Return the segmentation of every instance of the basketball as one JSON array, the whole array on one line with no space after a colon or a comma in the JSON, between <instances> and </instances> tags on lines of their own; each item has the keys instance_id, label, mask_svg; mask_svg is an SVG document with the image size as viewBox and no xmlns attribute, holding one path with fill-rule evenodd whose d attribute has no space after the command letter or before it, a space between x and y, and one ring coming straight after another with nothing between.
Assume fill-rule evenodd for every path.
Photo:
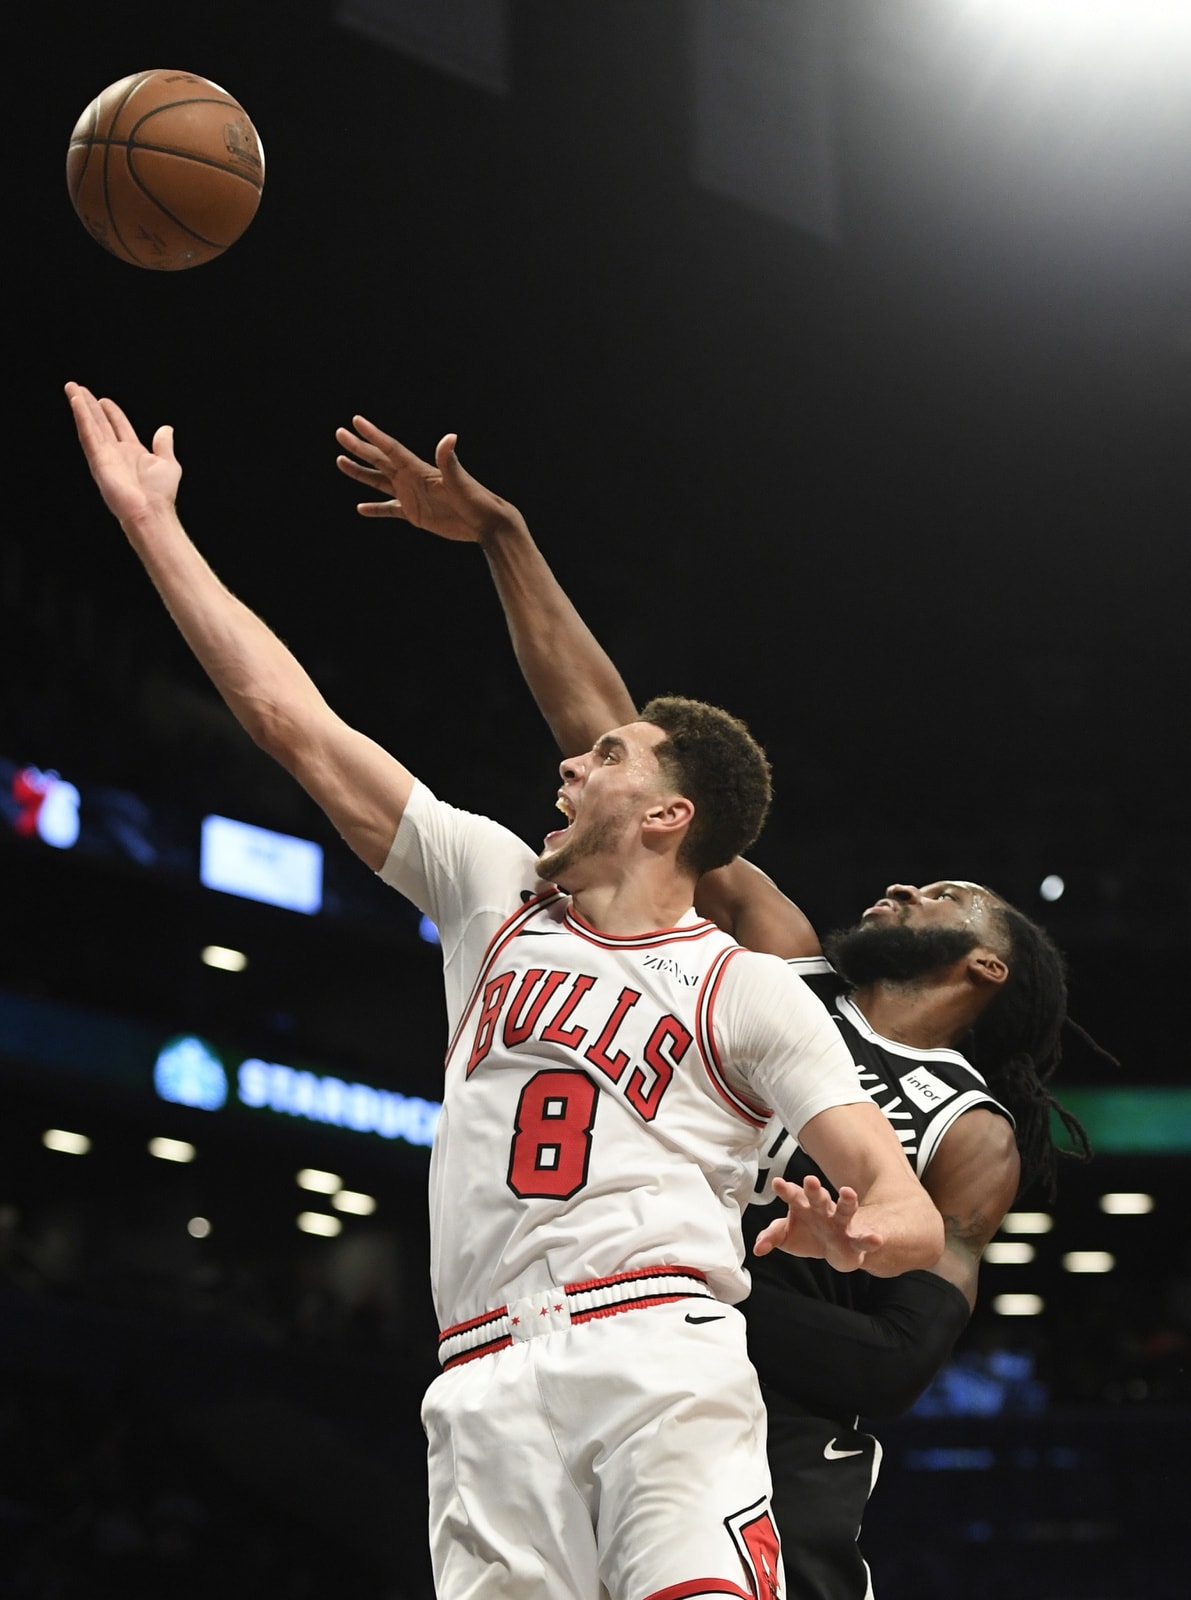
<instances>
[{"instance_id":1,"label":"basketball","mask_svg":"<svg viewBox=\"0 0 1191 1600\"><path fill-rule=\"evenodd\" d=\"M189 72L158 69L134 73L106 87L80 115L69 141L66 166L68 192L77 215L95 240L123 262L161 271L178 271L214 260L241 236L257 211L264 179L264 156L257 133L243 106L217 84Z\"/></svg>"}]
</instances>

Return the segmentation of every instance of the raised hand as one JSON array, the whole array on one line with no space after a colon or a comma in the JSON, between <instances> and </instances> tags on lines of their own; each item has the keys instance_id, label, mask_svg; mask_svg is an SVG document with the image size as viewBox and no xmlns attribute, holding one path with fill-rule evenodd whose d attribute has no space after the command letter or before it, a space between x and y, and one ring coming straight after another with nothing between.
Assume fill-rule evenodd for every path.
<instances>
[{"instance_id":1,"label":"raised hand","mask_svg":"<svg viewBox=\"0 0 1191 1600\"><path fill-rule=\"evenodd\" d=\"M861 1267L868 1251L879 1249L884 1242L883 1238L855 1221L860 1202L856 1191L846 1186L840 1187L838 1200L832 1200L830 1193L816 1176L808 1174L802 1186L777 1177L773 1184L776 1195L787 1203L787 1216L772 1223L759 1234L754 1244L754 1254L763 1255L780 1248L792 1254L825 1259L836 1270L848 1272Z\"/></svg>"},{"instance_id":2,"label":"raised hand","mask_svg":"<svg viewBox=\"0 0 1191 1600\"><path fill-rule=\"evenodd\" d=\"M142 514L173 507L182 470L173 453L173 428L165 424L155 431L151 448L144 445L121 408L111 399L97 399L89 389L70 381L65 388L85 457L107 507L123 523L136 521Z\"/></svg>"},{"instance_id":3,"label":"raised hand","mask_svg":"<svg viewBox=\"0 0 1191 1600\"><path fill-rule=\"evenodd\" d=\"M478 482L460 466L455 451L457 436L449 433L437 444L434 466L423 460L362 416L355 415L352 429L338 428L336 438L348 455L337 456L336 465L342 473L386 498L357 504L361 516L398 518L446 539L480 543L504 526L521 525L522 519L516 508Z\"/></svg>"}]
</instances>

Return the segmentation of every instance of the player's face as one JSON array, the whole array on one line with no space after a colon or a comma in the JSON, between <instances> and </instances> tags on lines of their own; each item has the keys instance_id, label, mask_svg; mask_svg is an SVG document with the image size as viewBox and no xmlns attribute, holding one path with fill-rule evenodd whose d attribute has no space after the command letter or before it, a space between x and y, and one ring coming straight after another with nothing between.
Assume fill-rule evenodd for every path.
<instances>
[{"instance_id":1,"label":"player's face","mask_svg":"<svg viewBox=\"0 0 1191 1600\"><path fill-rule=\"evenodd\" d=\"M982 940L991 940L995 931L989 920L990 913L1000 906L1000 901L986 887L961 880L943 880L920 887L898 883L888 886L883 897L862 914L862 925L891 925L914 928L948 927L969 929Z\"/></svg>"},{"instance_id":2,"label":"player's face","mask_svg":"<svg viewBox=\"0 0 1191 1600\"><path fill-rule=\"evenodd\" d=\"M537 865L538 875L545 881L560 883L575 893L578 882L591 880L593 863L616 859L637 836L639 825L650 805L661 796L666 785L653 748L665 739L664 731L651 724L633 723L604 734L586 754L565 760L560 766L562 781L556 804L569 821L566 828L547 833Z\"/></svg>"},{"instance_id":3,"label":"player's face","mask_svg":"<svg viewBox=\"0 0 1191 1600\"><path fill-rule=\"evenodd\" d=\"M993 917L1001 901L983 886L956 880L944 880L921 887L902 884L890 885L884 896L866 910L857 926L831 935L825 944L826 954L839 971L858 987L878 982L911 982L959 961L981 946L999 952L1005 941Z\"/></svg>"}]
</instances>

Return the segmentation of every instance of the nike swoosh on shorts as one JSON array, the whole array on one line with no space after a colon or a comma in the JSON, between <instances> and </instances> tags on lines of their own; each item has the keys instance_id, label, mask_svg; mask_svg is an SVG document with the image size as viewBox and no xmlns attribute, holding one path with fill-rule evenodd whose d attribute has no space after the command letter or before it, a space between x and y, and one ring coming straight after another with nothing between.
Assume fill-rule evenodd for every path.
<instances>
[{"instance_id":1,"label":"nike swoosh on shorts","mask_svg":"<svg viewBox=\"0 0 1191 1600\"><path fill-rule=\"evenodd\" d=\"M834 1437L825 1447L823 1453L826 1460L834 1460L857 1456L863 1454L863 1450L857 1449L853 1450L837 1449Z\"/></svg>"},{"instance_id":2,"label":"nike swoosh on shorts","mask_svg":"<svg viewBox=\"0 0 1191 1600\"><path fill-rule=\"evenodd\" d=\"M688 1324L702 1324L709 1323L724 1319L723 1315L694 1315L687 1313L684 1319Z\"/></svg>"}]
</instances>

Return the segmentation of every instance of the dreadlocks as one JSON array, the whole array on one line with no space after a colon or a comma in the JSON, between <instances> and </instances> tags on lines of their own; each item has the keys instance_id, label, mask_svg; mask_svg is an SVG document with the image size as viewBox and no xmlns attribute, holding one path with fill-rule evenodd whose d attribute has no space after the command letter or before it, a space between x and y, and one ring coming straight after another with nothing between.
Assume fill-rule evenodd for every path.
<instances>
[{"instance_id":1,"label":"dreadlocks","mask_svg":"<svg viewBox=\"0 0 1191 1600\"><path fill-rule=\"evenodd\" d=\"M1047 1200L1054 1199L1059 1155L1088 1160L1092 1152L1087 1133L1077 1118L1059 1103L1047 1086L1061 1060L1061 1035L1065 1025L1074 1028L1102 1055L1108 1055L1067 1017L1067 972L1065 958L1044 929L1003 900L992 912L1009 942L1009 975L999 993L974 1025L966 1053L1014 1117L1022 1166L1019 1194L1037 1185ZM1052 1113L1066 1131L1069 1147L1054 1142Z\"/></svg>"}]
</instances>

